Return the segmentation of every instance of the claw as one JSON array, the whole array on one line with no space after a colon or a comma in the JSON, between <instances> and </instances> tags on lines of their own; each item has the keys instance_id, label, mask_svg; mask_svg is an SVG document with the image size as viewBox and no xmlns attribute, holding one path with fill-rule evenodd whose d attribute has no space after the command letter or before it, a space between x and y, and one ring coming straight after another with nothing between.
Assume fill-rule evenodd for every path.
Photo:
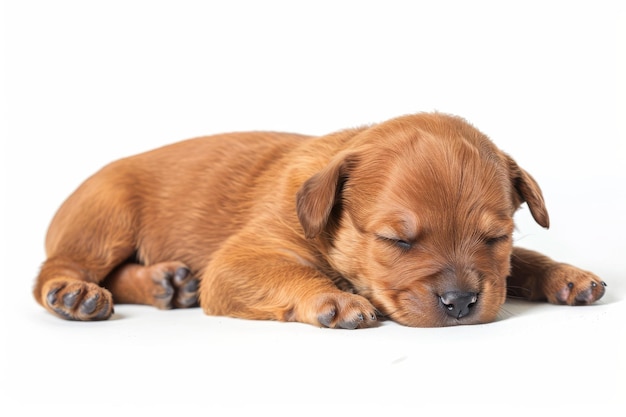
<instances>
[{"instance_id":1,"label":"claw","mask_svg":"<svg viewBox=\"0 0 626 417\"><path fill-rule=\"evenodd\" d=\"M336 314L336 310L333 308L331 311L318 317L319 322L326 327L331 327L332 321L334 318Z\"/></svg>"},{"instance_id":2,"label":"claw","mask_svg":"<svg viewBox=\"0 0 626 417\"><path fill-rule=\"evenodd\" d=\"M78 289L70 293L65 294L63 297L63 303L65 307L70 308L74 307L76 303L78 296L81 292L80 289Z\"/></svg>"},{"instance_id":3,"label":"claw","mask_svg":"<svg viewBox=\"0 0 626 417\"><path fill-rule=\"evenodd\" d=\"M98 295L97 293L85 300L84 300L80 308L80 313L84 315L90 315L95 311L99 297L99 293Z\"/></svg>"}]
</instances>

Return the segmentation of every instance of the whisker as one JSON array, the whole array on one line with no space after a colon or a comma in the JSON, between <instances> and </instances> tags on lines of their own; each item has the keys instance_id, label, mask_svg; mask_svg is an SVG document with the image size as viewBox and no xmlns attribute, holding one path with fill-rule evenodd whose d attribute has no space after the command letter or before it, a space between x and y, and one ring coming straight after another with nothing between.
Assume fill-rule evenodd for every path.
<instances>
[{"instance_id":1,"label":"whisker","mask_svg":"<svg viewBox=\"0 0 626 417\"><path fill-rule=\"evenodd\" d=\"M375 296L383 296L384 299L388 297L384 297L384 293L388 293L390 292L397 293L401 293L406 291L406 289L396 288L374 289L362 287L353 287L356 293L364 296L369 299L373 298L371 297L378 298ZM378 317L384 320L390 320L394 321L393 316L402 311L402 309L398 307L391 311L384 313L376 306L376 313Z\"/></svg>"},{"instance_id":2,"label":"whisker","mask_svg":"<svg viewBox=\"0 0 626 417\"><path fill-rule=\"evenodd\" d=\"M525 287L516 286L508 285L507 288L507 298L526 300L530 298L531 292L531 290Z\"/></svg>"},{"instance_id":3,"label":"whisker","mask_svg":"<svg viewBox=\"0 0 626 417\"><path fill-rule=\"evenodd\" d=\"M500 309L497 315L498 319L501 320L509 318L515 316L515 313L514 313L505 307L505 305L503 305Z\"/></svg>"}]
</instances>

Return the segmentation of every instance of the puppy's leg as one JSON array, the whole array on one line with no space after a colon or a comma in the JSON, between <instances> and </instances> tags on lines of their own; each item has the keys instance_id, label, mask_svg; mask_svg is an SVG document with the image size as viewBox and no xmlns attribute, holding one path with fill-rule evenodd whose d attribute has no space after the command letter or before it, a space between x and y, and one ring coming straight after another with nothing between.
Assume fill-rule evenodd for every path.
<instances>
[{"instance_id":1,"label":"puppy's leg","mask_svg":"<svg viewBox=\"0 0 626 417\"><path fill-rule=\"evenodd\" d=\"M104 320L109 318L113 312L113 300L110 292L97 284L114 265L108 268L98 265L97 261L89 260L68 253L49 257L42 267L34 288L34 295L37 301L50 312L62 318L72 320Z\"/></svg>"},{"instance_id":2,"label":"puppy's leg","mask_svg":"<svg viewBox=\"0 0 626 417\"><path fill-rule=\"evenodd\" d=\"M605 292L606 283L592 273L564 263L557 262L542 254L522 248L516 247L513 251L511 262L512 266L511 275L507 281L507 291L509 296L533 300L545 300L555 304L580 305L590 304L601 298Z\"/></svg>"},{"instance_id":3,"label":"puppy's leg","mask_svg":"<svg viewBox=\"0 0 626 417\"><path fill-rule=\"evenodd\" d=\"M353 329L359 327L370 327L376 324L376 309L366 298L339 290L330 279L312 266L298 259L282 253L227 245L217 253L202 277L199 297L201 306L208 315L220 315L251 319L290 321L302 322L324 327Z\"/></svg>"},{"instance_id":4,"label":"puppy's leg","mask_svg":"<svg viewBox=\"0 0 626 417\"><path fill-rule=\"evenodd\" d=\"M110 272L133 256L137 250L136 215L135 201L125 184L113 180L109 174L122 175L124 170L109 169L102 173L98 174L86 181L60 208L50 226L46 240L46 251L49 257L42 266L34 287L34 295L37 301L50 312L62 318L74 320L101 320L109 318L113 311L113 300L110 292L99 285Z\"/></svg>"},{"instance_id":5,"label":"puppy's leg","mask_svg":"<svg viewBox=\"0 0 626 417\"><path fill-rule=\"evenodd\" d=\"M160 309L183 308L197 306L197 294L199 281L193 277L186 265L180 262L165 262L147 266L131 263L124 264L116 269L101 284L111 292L115 303L128 304L142 304L155 306Z\"/></svg>"}]
</instances>

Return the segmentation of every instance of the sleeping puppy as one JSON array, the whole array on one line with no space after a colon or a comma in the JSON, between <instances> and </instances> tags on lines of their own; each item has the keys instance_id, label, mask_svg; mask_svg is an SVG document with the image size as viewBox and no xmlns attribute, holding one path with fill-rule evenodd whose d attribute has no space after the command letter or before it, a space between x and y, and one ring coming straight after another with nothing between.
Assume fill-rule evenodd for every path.
<instances>
[{"instance_id":1,"label":"sleeping puppy","mask_svg":"<svg viewBox=\"0 0 626 417\"><path fill-rule=\"evenodd\" d=\"M493 322L507 295L568 305L590 304L602 297L606 286L596 275L513 245L513 214L525 202L538 225L548 228L549 220L542 194L535 180L480 132L460 118L437 113L404 116L383 123L317 137L280 133L234 133L188 140L114 162L85 181L64 203L51 223L46 240L47 257L33 289L36 300L52 314L70 320L102 320L111 317L114 303L148 304L163 309L201 306L206 314L265 320L294 321L332 328L369 328L385 317L407 326L443 326Z\"/></svg>"}]
</instances>

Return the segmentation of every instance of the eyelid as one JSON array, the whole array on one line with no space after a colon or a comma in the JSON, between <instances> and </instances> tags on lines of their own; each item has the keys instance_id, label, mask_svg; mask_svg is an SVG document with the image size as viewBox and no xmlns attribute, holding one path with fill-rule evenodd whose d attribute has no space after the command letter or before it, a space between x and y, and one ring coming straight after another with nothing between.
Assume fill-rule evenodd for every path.
<instances>
[{"instance_id":1,"label":"eyelid","mask_svg":"<svg viewBox=\"0 0 626 417\"><path fill-rule=\"evenodd\" d=\"M501 234L503 235L492 237L485 237L484 240L486 244L490 245L494 245L501 242L507 241L509 238L509 234Z\"/></svg>"},{"instance_id":2,"label":"eyelid","mask_svg":"<svg viewBox=\"0 0 626 417\"><path fill-rule=\"evenodd\" d=\"M407 250L411 249L413 245L413 241L403 239L398 237L392 237L381 235L376 235L377 239L381 240L382 241L387 242L396 246L403 250Z\"/></svg>"},{"instance_id":3,"label":"eyelid","mask_svg":"<svg viewBox=\"0 0 626 417\"><path fill-rule=\"evenodd\" d=\"M408 250L412 248L413 246L413 244L411 242L403 240L397 240L393 243L395 243L395 245L399 247L403 250Z\"/></svg>"}]
</instances>

